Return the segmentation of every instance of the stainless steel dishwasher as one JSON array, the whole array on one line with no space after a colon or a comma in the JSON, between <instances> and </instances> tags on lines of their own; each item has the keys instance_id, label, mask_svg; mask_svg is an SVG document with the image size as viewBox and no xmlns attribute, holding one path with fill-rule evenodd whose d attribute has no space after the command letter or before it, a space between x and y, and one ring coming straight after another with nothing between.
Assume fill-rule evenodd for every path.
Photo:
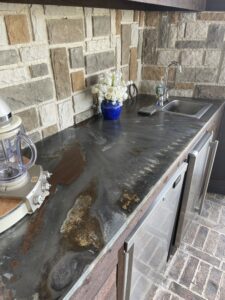
<instances>
[{"instance_id":1,"label":"stainless steel dishwasher","mask_svg":"<svg viewBox=\"0 0 225 300\"><path fill-rule=\"evenodd\" d=\"M181 193L185 174L187 167L187 163L183 163L171 178L162 190L160 194L146 213L144 218L136 227L131 235L125 242L124 246L123 265L123 286L122 299L127 300L129 299L134 300L150 299L148 293L151 288L152 284L160 279L160 275L164 270L166 266L172 236Z\"/></svg>"},{"instance_id":2,"label":"stainless steel dishwasher","mask_svg":"<svg viewBox=\"0 0 225 300\"><path fill-rule=\"evenodd\" d=\"M194 149L189 155L188 160L188 167L181 207L179 220L178 222L176 240L176 245L178 246L184 237L192 221L196 218L198 214L201 214L203 204L207 191L213 165L218 144L217 140L213 141L213 132L206 132Z\"/></svg>"}]
</instances>

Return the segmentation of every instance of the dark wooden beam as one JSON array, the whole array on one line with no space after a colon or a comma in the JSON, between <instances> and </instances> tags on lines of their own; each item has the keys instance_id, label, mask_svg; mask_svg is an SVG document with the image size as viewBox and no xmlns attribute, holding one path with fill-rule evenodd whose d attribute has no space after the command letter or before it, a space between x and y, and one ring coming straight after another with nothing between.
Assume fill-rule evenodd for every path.
<instances>
[{"instance_id":1,"label":"dark wooden beam","mask_svg":"<svg viewBox=\"0 0 225 300\"><path fill-rule=\"evenodd\" d=\"M135 0L137 1L131 0L0 0L0 2L13 3L39 4L53 5L72 6L80 6L89 7L106 8L125 9L140 10L152 10L157 11L192 10L196 11L201 10L203 3L207 0Z\"/></svg>"},{"instance_id":2,"label":"dark wooden beam","mask_svg":"<svg viewBox=\"0 0 225 300\"><path fill-rule=\"evenodd\" d=\"M139 2L152 5L163 6L168 8L179 9L195 11L200 11L205 10L206 6L206 0L164 0L127 0L130 1L135 2Z\"/></svg>"},{"instance_id":3,"label":"dark wooden beam","mask_svg":"<svg viewBox=\"0 0 225 300\"><path fill-rule=\"evenodd\" d=\"M207 0L206 6L206 10L211 11L225 11L225 1L223 0Z\"/></svg>"}]
</instances>

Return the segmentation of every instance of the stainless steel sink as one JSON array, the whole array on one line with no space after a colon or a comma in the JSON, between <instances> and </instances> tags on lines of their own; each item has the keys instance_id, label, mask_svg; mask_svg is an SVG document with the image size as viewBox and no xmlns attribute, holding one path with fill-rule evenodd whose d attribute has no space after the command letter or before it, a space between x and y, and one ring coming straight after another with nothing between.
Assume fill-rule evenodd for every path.
<instances>
[{"instance_id":1,"label":"stainless steel sink","mask_svg":"<svg viewBox=\"0 0 225 300\"><path fill-rule=\"evenodd\" d=\"M206 103L202 103L196 102L190 101L192 102L177 100L173 100L167 104L161 109L164 111L170 113L182 115L194 118L201 118L208 110L212 105L213 104Z\"/></svg>"}]
</instances>

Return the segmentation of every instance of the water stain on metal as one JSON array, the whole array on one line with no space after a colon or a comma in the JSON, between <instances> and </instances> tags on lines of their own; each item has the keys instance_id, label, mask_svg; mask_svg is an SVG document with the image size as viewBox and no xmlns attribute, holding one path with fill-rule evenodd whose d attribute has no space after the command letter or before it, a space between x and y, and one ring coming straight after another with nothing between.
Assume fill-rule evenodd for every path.
<instances>
[{"instance_id":1,"label":"water stain on metal","mask_svg":"<svg viewBox=\"0 0 225 300\"><path fill-rule=\"evenodd\" d=\"M103 248L104 244L103 238L99 222L96 217L92 216L90 212L91 207L95 200L96 196L96 191L95 184L92 183L90 187L77 198L74 205L70 211L69 211L65 220L61 227L60 233L62 233L64 241L68 242L72 247L72 249L80 248L85 249L93 249L98 251Z\"/></svg>"},{"instance_id":2,"label":"water stain on metal","mask_svg":"<svg viewBox=\"0 0 225 300\"><path fill-rule=\"evenodd\" d=\"M61 159L59 163L56 167L51 178L50 177L50 182L52 186L52 190L56 190L55 189L58 184L64 185L68 185L75 181L81 174L83 172L86 162L86 160L81 148L79 144L77 143L76 143L64 151Z\"/></svg>"},{"instance_id":3,"label":"water stain on metal","mask_svg":"<svg viewBox=\"0 0 225 300\"><path fill-rule=\"evenodd\" d=\"M32 246L32 243L37 235L41 230L43 224L45 207L46 202L43 203L43 204L35 214L35 215L32 216L25 236L22 245L22 249L24 254L25 254L29 251Z\"/></svg>"},{"instance_id":4,"label":"water stain on metal","mask_svg":"<svg viewBox=\"0 0 225 300\"><path fill-rule=\"evenodd\" d=\"M10 300L14 299L13 292L7 288L6 289L5 283L4 285L1 275L0 278L0 299L5 300Z\"/></svg>"},{"instance_id":5,"label":"water stain on metal","mask_svg":"<svg viewBox=\"0 0 225 300\"><path fill-rule=\"evenodd\" d=\"M123 193L119 203L120 203L120 207L125 211L129 213L133 211L133 210L140 201L140 199L136 194L125 190Z\"/></svg>"}]
</instances>

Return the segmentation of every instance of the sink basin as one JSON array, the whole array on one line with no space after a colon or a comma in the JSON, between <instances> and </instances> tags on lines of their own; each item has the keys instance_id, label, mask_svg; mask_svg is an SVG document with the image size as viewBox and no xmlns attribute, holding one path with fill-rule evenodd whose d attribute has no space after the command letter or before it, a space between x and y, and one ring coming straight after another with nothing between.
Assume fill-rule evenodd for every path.
<instances>
[{"instance_id":1,"label":"sink basin","mask_svg":"<svg viewBox=\"0 0 225 300\"><path fill-rule=\"evenodd\" d=\"M194 118L201 118L208 110L208 109L213 105L208 103L190 102L178 100L174 100L166 104L162 109L163 111L171 113L176 114L182 115Z\"/></svg>"}]
</instances>

